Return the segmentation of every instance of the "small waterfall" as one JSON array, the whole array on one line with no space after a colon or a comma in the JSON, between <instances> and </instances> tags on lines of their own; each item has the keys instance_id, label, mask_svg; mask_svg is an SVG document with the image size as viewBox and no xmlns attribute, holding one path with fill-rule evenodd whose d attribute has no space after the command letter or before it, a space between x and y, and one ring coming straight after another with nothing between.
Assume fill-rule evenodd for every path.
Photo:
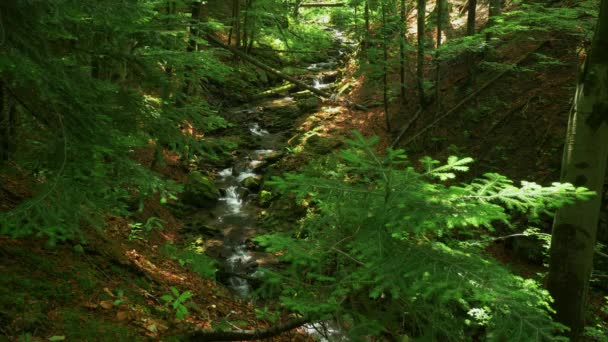
<instances>
[{"instance_id":1,"label":"small waterfall","mask_svg":"<svg viewBox=\"0 0 608 342\"><path fill-rule=\"evenodd\" d=\"M264 163L263 157L276 151L272 149L251 150L246 157L235 162L232 166L219 171L218 176L219 182L224 189L224 194L220 198L220 203L216 209L217 215L215 226L220 227L224 232L224 250L223 254L226 258L224 268L228 274L227 285L240 296L245 297L251 292L251 285L244 277L254 277L255 269L252 255L247 249L246 241L255 225L255 210L248 206L247 198L243 196L245 189L241 184L244 180L250 177L259 177L255 170ZM250 134L261 138L260 147L268 145L267 139L272 139L272 135L258 123L250 123L248 127ZM246 108L243 112L249 112Z\"/></svg>"},{"instance_id":2,"label":"small waterfall","mask_svg":"<svg viewBox=\"0 0 608 342\"><path fill-rule=\"evenodd\" d=\"M316 78L313 82L313 84L314 88L319 89L324 89L332 85L332 83L322 83L322 80L318 78Z\"/></svg>"},{"instance_id":3,"label":"small waterfall","mask_svg":"<svg viewBox=\"0 0 608 342\"><path fill-rule=\"evenodd\" d=\"M258 123L254 123L249 126L250 133L251 132L253 135L258 136L262 136L267 135L270 133L266 130L261 128L259 124Z\"/></svg>"},{"instance_id":4,"label":"small waterfall","mask_svg":"<svg viewBox=\"0 0 608 342\"><path fill-rule=\"evenodd\" d=\"M227 264L229 272L237 274L252 258L249 252L247 252L244 245L240 245L235 248L233 253L227 260ZM230 276L228 280L230 287L234 289L240 296L245 297L250 293L251 287L247 280L237 276Z\"/></svg>"},{"instance_id":5,"label":"small waterfall","mask_svg":"<svg viewBox=\"0 0 608 342\"><path fill-rule=\"evenodd\" d=\"M226 189L225 195L218 200L225 202L231 214L240 214L241 212L243 201L240 197L238 191L238 186L231 186Z\"/></svg>"}]
</instances>

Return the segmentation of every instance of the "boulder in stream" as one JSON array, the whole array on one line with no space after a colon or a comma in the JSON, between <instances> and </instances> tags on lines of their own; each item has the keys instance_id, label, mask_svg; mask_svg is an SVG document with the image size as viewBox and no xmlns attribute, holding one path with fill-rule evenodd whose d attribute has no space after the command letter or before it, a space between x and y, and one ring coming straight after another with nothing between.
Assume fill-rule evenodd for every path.
<instances>
[{"instance_id":1,"label":"boulder in stream","mask_svg":"<svg viewBox=\"0 0 608 342\"><path fill-rule=\"evenodd\" d=\"M258 176L252 176L245 178L241 183L242 186L246 188L252 192L256 192L260 189L261 185L261 178Z\"/></svg>"},{"instance_id":2,"label":"boulder in stream","mask_svg":"<svg viewBox=\"0 0 608 342\"><path fill-rule=\"evenodd\" d=\"M220 197L220 193L213 181L198 171L191 171L186 182L182 199L185 204L201 208L210 207L216 204Z\"/></svg>"}]
</instances>

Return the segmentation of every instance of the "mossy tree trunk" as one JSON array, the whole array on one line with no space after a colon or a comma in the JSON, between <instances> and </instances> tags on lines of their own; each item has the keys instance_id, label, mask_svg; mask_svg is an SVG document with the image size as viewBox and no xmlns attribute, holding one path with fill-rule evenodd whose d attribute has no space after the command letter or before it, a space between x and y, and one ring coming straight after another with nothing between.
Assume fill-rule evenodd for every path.
<instances>
[{"instance_id":1,"label":"mossy tree trunk","mask_svg":"<svg viewBox=\"0 0 608 342\"><path fill-rule=\"evenodd\" d=\"M590 275L592 270L602 192L608 154L608 0L602 0L599 20L593 41L578 82L573 109L570 114L562 167L562 181L572 183L577 186L584 186L598 193L593 199L564 207L558 210L554 221L550 255L550 267L548 279L548 288L555 300L556 319L571 328L571 338L575 341L581 340L584 324L584 320Z\"/></svg>"}]
</instances>

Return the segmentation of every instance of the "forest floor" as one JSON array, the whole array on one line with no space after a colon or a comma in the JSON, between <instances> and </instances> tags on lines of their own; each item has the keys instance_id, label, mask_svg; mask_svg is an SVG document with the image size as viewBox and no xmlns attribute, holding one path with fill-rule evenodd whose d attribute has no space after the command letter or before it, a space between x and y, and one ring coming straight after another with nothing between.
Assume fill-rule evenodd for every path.
<instances>
[{"instance_id":1,"label":"forest floor","mask_svg":"<svg viewBox=\"0 0 608 342\"><path fill-rule=\"evenodd\" d=\"M167 243L184 243L184 221L159 203L158 197L146 200L143 212L136 214L135 220L144 222L152 216L164 221L163 230L153 230L146 239L130 238L132 228L125 217L107 217L104 234L85 227L83 237L86 243L68 243L45 249L43 241L34 238L14 239L0 237L0 273L0 340L39 341L89 341L184 340L193 329L237 330L242 329L264 329L274 324L255 303L244 300L216 281L203 279L178 260L167 257L162 248ZM436 124L406 147L413 160L425 154L438 159L450 155L471 156L478 161L472 175L496 171L515 179L523 179L544 183L558 180L561 151L575 84L577 59L570 42L547 37L528 43L515 40L499 48L497 55L503 56L505 62L520 60L517 71L507 73L482 91L460 110ZM384 115L380 107L360 111L327 101L317 110L296 120L289 149L303 153L290 153L280 163L280 170L294 169L315 156L334 152L354 128L367 136L378 135L381 139L378 149L389 146L396 135L386 133ZM542 260L532 261L524 250L502 242L488 249L488 253L521 275L532 277L543 271ZM471 91L464 84L467 69L464 63L444 66L449 70L442 82L442 112L454 106ZM379 100L370 83L348 66L343 79L354 83L350 99L357 103L368 103ZM28 196L28 191L20 180L3 176L0 209ZM157 171L182 183L188 174L178 159L167 153L164 166ZM408 131L405 139L433 122L436 110L433 103ZM183 303L190 314L183 319L176 318L175 300L165 301L163 297L177 297L187 291L194 295ZM561 61L562 65L549 65L542 69L528 70L538 53L551 56ZM301 330L294 330L270 341L303 341L311 339ZM154 151L150 149L136 152L138 161L149 165ZM492 78L494 71L479 73L478 85ZM397 128L409 120L407 115L395 115L394 123ZM392 105L390 113L399 113L399 105ZM547 220L542 228L548 233L551 224ZM414 106L406 111L410 115L417 110ZM286 312L280 320L290 319Z\"/></svg>"}]
</instances>

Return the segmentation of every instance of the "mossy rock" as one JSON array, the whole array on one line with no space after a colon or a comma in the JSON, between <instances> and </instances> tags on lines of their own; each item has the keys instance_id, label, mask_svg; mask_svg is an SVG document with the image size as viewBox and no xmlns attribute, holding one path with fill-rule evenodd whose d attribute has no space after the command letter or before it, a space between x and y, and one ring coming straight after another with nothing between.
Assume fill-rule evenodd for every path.
<instances>
[{"instance_id":1,"label":"mossy rock","mask_svg":"<svg viewBox=\"0 0 608 342\"><path fill-rule=\"evenodd\" d=\"M261 185L261 180L260 178L255 176L251 176L244 179L241 183L242 186L253 192L257 192L260 189Z\"/></svg>"},{"instance_id":2,"label":"mossy rock","mask_svg":"<svg viewBox=\"0 0 608 342\"><path fill-rule=\"evenodd\" d=\"M299 100L298 99L297 105L301 113L304 114L314 112L318 109L321 103L320 99L316 97L310 97Z\"/></svg>"},{"instance_id":3,"label":"mossy rock","mask_svg":"<svg viewBox=\"0 0 608 342\"><path fill-rule=\"evenodd\" d=\"M197 171L191 171L185 185L182 201L186 204L201 208L210 207L216 204L220 197L220 193L212 180Z\"/></svg>"},{"instance_id":4,"label":"mossy rock","mask_svg":"<svg viewBox=\"0 0 608 342\"><path fill-rule=\"evenodd\" d=\"M330 153L335 149L339 147L343 144L343 140L336 138L326 138L322 137L315 133L306 139L306 150L311 153L316 154L322 155Z\"/></svg>"},{"instance_id":5,"label":"mossy rock","mask_svg":"<svg viewBox=\"0 0 608 342\"><path fill-rule=\"evenodd\" d=\"M280 151L275 151L264 155L262 159L265 163L270 164L274 163L280 160L284 155L284 153Z\"/></svg>"},{"instance_id":6,"label":"mossy rock","mask_svg":"<svg viewBox=\"0 0 608 342\"><path fill-rule=\"evenodd\" d=\"M259 195L258 198L258 203L261 207L265 207L265 208L269 207L272 201L274 196L271 192L266 190L262 190Z\"/></svg>"}]
</instances>

